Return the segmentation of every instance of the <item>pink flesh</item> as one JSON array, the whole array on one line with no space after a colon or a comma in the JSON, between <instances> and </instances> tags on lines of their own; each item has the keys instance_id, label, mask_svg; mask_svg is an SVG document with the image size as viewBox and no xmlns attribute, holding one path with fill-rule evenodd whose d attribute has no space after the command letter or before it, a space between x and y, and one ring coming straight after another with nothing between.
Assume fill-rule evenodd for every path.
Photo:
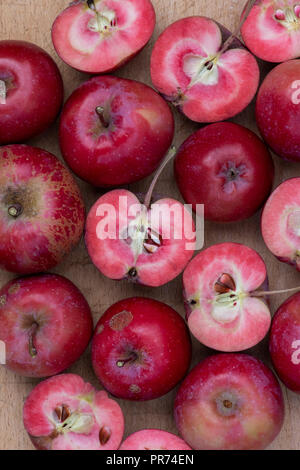
<instances>
[{"instance_id":1,"label":"pink flesh","mask_svg":"<svg viewBox=\"0 0 300 470\"><path fill-rule=\"evenodd\" d=\"M292 178L281 184L271 195L266 204L262 215L261 224L262 234L265 242L270 251L276 256L284 261L297 264L300 270L300 262L299 258L300 248L300 221L299 217L300 209L300 178Z\"/></svg>"},{"instance_id":2,"label":"pink flesh","mask_svg":"<svg viewBox=\"0 0 300 470\"><path fill-rule=\"evenodd\" d=\"M55 409L60 406L65 405L70 409L71 413L76 412L84 413L93 417L94 421L91 430L87 433L78 433L70 431L59 435L52 440L51 450L74 450L78 449L99 450L114 450L118 448L122 439L124 428L124 422L122 412L118 404L109 398L106 392L102 391L98 392L89 384L84 382L80 377L74 374L63 374L58 376L50 378L36 386L27 399L24 406L24 424L26 429L30 436L34 437L49 436L55 429ZM106 444L101 444L99 438L99 432L104 427L111 429L111 436Z\"/></svg>"},{"instance_id":3,"label":"pink flesh","mask_svg":"<svg viewBox=\"0 0 300 470\"><path fill-rule=\"evenodd\" d=\"M188 324L191 331L198 340L207 346L217 350L228 352L245 350L255 345L263 339L270 327L271 319L269 308L262 299L248 297L237 301L235 307L219 307L211 302L218 297L214 289L215 284L223 273L229 274L235 282L237 292L248 293L258 289L265 282L267 274L265 264L259 255L253 250L245 246L233 243L223 243L209 248L203 251L192 260L184 272L183 280L185 296L188 301L195 299L200 301L198 305L193 306L188 318ZM232 314L229 320L224 321L220 319L220 315Z\"/></svg>"},{"instance_id":4,"label":"pink flesh","mask_svg":"<svg viewBox=\"0 0 300 470\"><path fill-rule=\"evenodd\" d=\"M56 51L64 61L73 67L85 72L98 73L104 73L115 69L142 49L150 39L155 26L155 12L149 0L104 0L95 2L98 12L113 11L116 16L116 26L111 28L109 33L105 36L96 31L92 31L88 28L89 22L95 18L94 12L82 3L71 5L58 16L54 23L52 31L52 38Z\"/></svg>"},{"instance_id":5,"label":"pink flesh","mask_svg":"<svg viewBox=\"0 0 300 470\"><path fill-rule=\"evenodd\" d=\"M122 444L119 450L192 450L182 439L171 433L155 429L146 429L134 433L129 436Z\"/></svg>"},{"instance_id":6,"label":"pink flesh","mask_svg":"<svg viewBox=\"0 0 300 470\"><path fill-rule=\"evenodd\" d=\"M223 54L217 61L218 78L216 84L207 84L200 82L190 86L192 75L186 65L192 58L207 58L208 61L217 56L222 44L221 32L217 24L208 18L200 17L193 17L180 20L169 26L159 38L154 48L151 60L151 75L154 86L171 101L177 101L179 92L183 97L179 101L179 105L183 112L192 120L202 122L214 122L226 119L233 116L241 111L250 103L256 92L259 80L259 70L255 58L247 51L239 48L229 50Z\"/></svg>"},{"instance_id":7,"label":"pink flesh","mask_svg":"<svg viewBox=\"0 0 300 470\"><path fill-rule=\"evenodd\" d=\"M246 45L250 50L254 54L261 59L272 62L283 62L300 56L300 18L298 22L293 24L293 29L289 30L283 23L275 18L277 11L279 19L284 16L279 12L284 12L287 6L292 8L300 4L297 0L288 0L284 1L276 0L261 0L255 4L250 13L242 28L242 35Z\"/></svg>"},{"instance_id":8,"label":"pink flesh","mask_svg":"<svg viewBox=\"0 0 300 470\"><path fill-rule=\"evenodd\" d=\"M160 286L174 279L184 268L193 255L195 244L194 235L188 228L194 229L194 225L190 214L181 203L172 199L163 199L157 202L148 213L148 218L152 217L151 220L153 229L162 236L163 242L155 253L141 253L136 260L130 245L123 239L109 240L101 240L97 238L97 226L101 219L97 214L99 207L109 203L116 209L117 217L117 234L121 228L121 233L127 228L125 216L126 212L119 211L119 196L125 197L129 213L130 208L136 207L140 211L140 203L134 194L124 190L114 190L101 197L92 208L87 218L86 233L86 242L88 250L93 262L103 274L112 279L124 279L131 268L136 268L138 273L137 281L143 284L151 286ZM164 217L160 220L152 214L159 214L155 210L160 203L166 208L174 206L175 216L171 218L171 225L168 224L168 217ZM177 228L176 218L184 212L184 232L177 233L174 224ZM181 234L181 239L174 239L174 233L178 238ZM169 231L171 239L164 238L164 236L168 236ZM186 249L187 243L191 249Z\"/></svg>"}]
</instances>

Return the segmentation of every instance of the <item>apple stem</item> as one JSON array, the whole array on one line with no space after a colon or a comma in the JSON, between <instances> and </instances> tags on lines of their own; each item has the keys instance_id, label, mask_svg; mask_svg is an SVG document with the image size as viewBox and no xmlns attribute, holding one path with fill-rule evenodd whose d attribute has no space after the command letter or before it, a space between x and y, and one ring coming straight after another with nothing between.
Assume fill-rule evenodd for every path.
<instances>
[{"instance_id":1,"label":"apple stem","mask_svg":"<svg viewBox=\"0 0 300 470\"><path fill-rule=\"evenodd\" d=\"M96 112L99 117L100 120L102 125L104 128L108 128L109 127L109 123L106 119L104 115L105 113L105 109L101 106L97 106L96 108Z\"/></svg>"},{"instance_id":2,"label":"apple stem","mask_svg":"<svg viewBox=\"0 0 300 470\"><path fill-rule=\"evenodd\" d=\"M156 172L148 191L144 200L144 204L147 209L150 207L153 193L155 186L160 176L164 169L171 159L175 156L177 151L175 147L176 146L171 146L167 154Z\"/></svg>"},{"instance_id":3,"label":"apple stem","mask_svg":"<svg viewBox=\"0 0 300 470\"><path fill-rule=\"evenodd\" d=\"M37 356L37 350L34 343L35 336L39 326L36 322L34 322L29 332L29 352L31 357L33 358Z\"/></svg>"},{"instance_id":4,"label":"apple stem","mask_svg":"<svg viewBox=\"0 0 300 470\"><path fill-rule=\"evenodd\" d=\"M298 292L300 291L300 287L296 287L296 288L287 289L283 290L271 291L255 291L250 294L251 297L262 297L275 295L282 294L290 293L294 292Z\"/></svg>"},{"instance_id":5,"label":"apple stem","mask_svg":"<svg viewBox=\"0 0 300 470\"><path fill-rule=\"evenodd\" d=\"M17 203L14 204L8 207L8 213L11 217L16 218L23 212L23 208L21 204Z\"/></svg>"},{"instance_id":6,"label":"apple stem","mask_svg":"<svg viewBox=\"0 0 300 470\"><path fill-rule=\"evenodd\" d=\"M6 104L6 100L7 90L6 84L4 80L0 80L0 104Z\"/></svg>"},{"instance_id":7,"label":"apple stem","mask_svg":"<svg viewBox=\"0 0 300 470\"><path fill-rule=\"evenodd\" d=\"M244 23L248 17L253 7L257 0L247 0L247 3L242 17L235 31L228 38L224 43L218 55L220 55L220 56L228 50L232 43L239 35L242 27Z\"/></svg>"}]
</instances>

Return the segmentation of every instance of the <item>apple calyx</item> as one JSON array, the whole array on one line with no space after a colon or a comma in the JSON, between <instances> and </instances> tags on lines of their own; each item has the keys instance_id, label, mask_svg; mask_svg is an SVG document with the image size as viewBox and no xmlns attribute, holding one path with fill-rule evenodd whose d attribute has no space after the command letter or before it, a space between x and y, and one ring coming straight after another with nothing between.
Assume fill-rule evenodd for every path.
<instances>
[{"instance_id":1,"label":"apple calyx","mask_svg":"<svg viewBox=\"0 0 300 470\"><path fill-rule=\"evenodd\" d=\"M19 203L14 203L8 207L8 213L11 217L16 218L17 218L22 214L23 210L23 206Z\"/></svg>"},{"instance_id":2,"label":"apple calyx","mask_svg":"<svg viewBox=\"0 0 300 470\"><path fill-rule=\"evenodd\" d=\"M6 82L4 80L0 80L0 104L6 104L6 100L7 92Z\"/></svg>"},{"instance_id":3,"label":"apple calyx","mask_svg":"<svg viewBox=\"0 0 300 470\"><path fill-rule=\"evenodd\" d=\"M292 31L296 29L299 29L300 25L300 4L297 4L292 7L290 6L285 6L287 7L282 9L280 8L276 10L274 15L274 19L285 27L289 30Z\"/></svg>"},{"instance_id":4,"label":"apple calyx","mask_svg":"<svg viewBox=\"0 0 300 470\"><path fill-rule=\"evenodd\" d=\"M238 408L238 404L236 396L231 392L227 391L223 392L217 396L215 400L218 412L223 416L228 417L232 416L236 414Z\"/></svg>"},{"instance_id":5,"label":"apple calyx","mask_svg":"<svg viewBox=\"0 0 300 470\"><path fill-rule=\"evenodd\" d=\"M94 424L94 418L89 414L77 412L77 411L72 413L67 405L61 405L56 407L54 411L55 415L56 425L55 434L66 434L67 432L71 432L83 434L89 434Z\"/></svg>"},{"instance_id":6,"label":"apple calyx","mask_svg":"<svg viewBox=\"0 0 300 470\"><path fill-rule=\"evenodd\" d=\"M99 12L96 7L95 0L87 0L87 5L89 9L93 11L95 15L88 24L88 29L94 32L98 32L101 34L105 34L110 33L112 28L116 27L117 24L116 19L116 13L112 10L106 10Z\"/></svg>"},{"instance_id":7,"label":"apple calyx","mask_svg":"<svg viewBox=\"0 0 300 470\"><path fill-rule=\"evenodd\" d=\"M95 110L95 111L99 118L102 126L106 129L109 127L110 123L108 119L107 113L104 107L100 106L97 106Z\"/></svg>"}]
</instances>

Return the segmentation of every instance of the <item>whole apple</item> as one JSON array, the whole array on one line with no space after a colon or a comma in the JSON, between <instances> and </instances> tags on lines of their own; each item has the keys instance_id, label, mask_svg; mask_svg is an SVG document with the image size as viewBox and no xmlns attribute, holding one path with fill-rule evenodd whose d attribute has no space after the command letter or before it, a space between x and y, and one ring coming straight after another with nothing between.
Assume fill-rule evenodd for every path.
<instances>
[{"instance_id":1,"label":"whole apple","mask_svg":"<svg viewBox=\"0 0 300 470\"><path fill-rule=\"evenodd\" d=\"M0 42L0 145L21 142L41 133L55 121L63 102L63 82L58 68L52 58L42 49L34 44L22 41L4 40Z\"/></svg>"},{"instance_id":2,"label":"whole apple","mask_svg":"<svg viewBox=\"0 0 300 470\"><path fill-rule=\"evenodd\" d=\"M71 173L55 156L41 149L23 145L12 145L0 147L0 267L12 272L23 274L35 273L49 270L59 263L65 255L71 251L81 238L84 226L85 210L79 189Z\"/></svg>"},{"instance_id":3,"label":"whole apple","mask_svg":"<svg viewBox=\"0 0 300 470\"><path fill-rule=\"evenodd\" d=\"M29 377L45 377L57 374L71 366L84 352L91 338L93 327L93 323L90 309L88 303L75 285L64 277L52 274L46 274L15 279L6 284L0 291L0 340L5 343L6 351L6 364L7 368L21 375Z\"/></svg>"},{"instance_id":4,"label":"whole apple","mask_svg":"<svg viewBox=\"0 0 300 470\"><path fill-rule=\"evenodd\" d=\"M234 116L247 107L254 97L259 84L259 69L255 58L228 30L211 19L204 17L194 16L178 20L169 26L160 36L155 44L151 58L151 75L154 86L161 94L191 120L199 122L215 122L224 120ZM230 43L226 42L230 37Z\"/></svg>"},{"instance_id":5,"label":"whole apple","mask_svg":"<svg viewBox=\"0 0 300 470\"><path fill-rule=\"evenodd\" d=\"M276 437L282 428L284 417L284 402L280 386L272 371L260 361L248 355L240 354L220 354L208 358L198 364L182 383L175 400L175 418L178 429L182 437L193 449L202 450L248 450L265 449Z\"/></svg>"},{"instance_id":6,"label":"whole apple","mask_svg":"<svg viewBox=\"0 0 300 470\"><path fill-rule=\"evenodd\" d=\"M96 186L105 187L116 186L131 183L139 180L151 174L158 166L171 144L174 133L174 121L173 116L166 102L151 88L141 83L112 76L93 77L75 90L67 102L63 110L60 126L60 143L63 156L70 167L80 178Z\"/></svg>"},{"instance_id":7,"label":"whole apple","mask_svg":"<svg viewBox=\"0 0 300 470\"><path fill-rule=\"evenodd\" d=\"M277 155L291 161L300 161L300 135L299 131L300 113L300 60L291 60L275 67L267 76L260 87L257 98L256 107L256 119L258 127L265 141Z\"/></svg>"},{"instance_id":8,"label":"whole apple","mask_svg":"<svg viewBox=\"0 0 300 470\"><path fill-rule=\"evenodd\" d=\"M266 147L258 137L251 131L240 125L228 122L222 122L209 125L199 130L193 134L183 143L178 152L175 161L175 174L177 183L183 197L187 203L192 204L195 211L197 211L197 204L204 204L204 214L206 219L218 222L233 222L251 217L263 204L271 192L274 176L274 166L271 156Z\"/></svg>"},{"instance_id":9,"label":"whole apple","mask_svg":"<svg viewBox=\"0 0 300 470\"><path fill-rule=\"evenodd\" d=\"M297 293L285 301L278 309L274 317L271 330L270 341L270 352L275 369L280 378L288 388L300 394L300 293Z\"/></svg>"},{"instance_id":10,"label":"whole apple","mask_svg":"<svg viewBox=\"0 0 300 470\"><path fill-rule=\"evenodd\" d=\"M39 450L117 450L122 440L124 429L124 417L121 409L115 401L109 398L105 391L96 391L89 383L85 383L80 376L73 374L63 374L48 379L38 384L31 392L25 402L23 413L24 426L34 446Z\"/></svg>"},{"instance_id":11,"label":"whole apple","mask_svg":"<svg viewBox=\"0 0 300 470\"><path fill-rule=\"evenodd\" d=\"M138 431L128 436L122 444L119 450L123 451L134 450L191 450L191 448L181 439L177 436L171 433L164 431L156 429L147 429Z\"/></svg>"},{"instance_id":12,"label":"whole apple","mask_svg":"<svg viewBox=\"0 0 300 470\"><path fill-rule=\"evenodd\" d=\"M54 46L61 59L71 66L81 71L91 73L106 73L116 69L130 60L148 43L153 33L156 21L155 11L150 0L124 0L120 1L102 0L84 0L71 3L55 20L52 30L52 38Z\"/></svg>"},{"instance_id":13,"label":"whole apple","mask_svg":"<svg viewBox=\"0 0 300 470\"><path fill-rule=\"evenodd\" d=\"M96 375L104 387L116 397L139 401L157 398L167 393L174 388L187 372L191 361L191 343L189 334L184 321L177 312L167 305L149 298L136 297L120 301L110 307L100 319L96 327L92 343L92 363Z\"/></svg>"}]
</instances>

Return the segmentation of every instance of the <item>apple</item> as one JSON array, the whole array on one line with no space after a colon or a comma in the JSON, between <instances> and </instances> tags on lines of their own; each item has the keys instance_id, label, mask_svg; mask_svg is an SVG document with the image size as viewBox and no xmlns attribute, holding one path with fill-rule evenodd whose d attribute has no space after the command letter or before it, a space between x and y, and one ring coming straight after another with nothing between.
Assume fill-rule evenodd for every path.
<instances>
[{"instance_id":1,"label":"apple","mask_svg":"<svg viewBox=\"0 0 300 470\"><path fill-rule=\"evenodd\" d=\"M61 59L71 66L81 71L89 73L105 73L116 69L127 62L143 49L150 39L153 33L156 21L155 11L150 0L124 0L120 1L110 0L83 0L74 2L57 17L52 27L52 38L54 46Z\"/></svg>"},{"instance_id":2,"label":"apple","mask_svg":"<svg viewBox=\"0 0 300 470\"><path fill-rule=\"evenodd\" d=\"M28 277L14 279L0 289L0 340L6 344L6 365L8 369L18 374L28 377L45 377L57 374L68 368L83 354L92 336L93 324L90 307L82 294L75 285L64 277L52 274L45 274Z\"/></svg>"},{"instance_id":3,"label":"apple","mask_svg":"<svg viewBox=\"0 0 300 470\"><path fill-rule=\"evenodd\" d=\"M174 118L167 104L153 89L141 83L112 76L93 77L75 90L67 102L63 110L60 126L60 143L63 156L70 167L80 178L96 186L107 187L123 185L137 181L151 174L158 166L165 153L171 145L174 133Z\"/></svg>"},{"instance_id":4,"label":"apple","mask_svg":"<svg viewBox=\"0 0 300 470\"><path fill-rule=\"evenodd\" d=\"M299 232L300 210L300 178L290 178L278 186L267 201L262 214L261 223L262 236L268 248L280 261L285 262L294 266L300 271L300 243Z\"/></svg>"},{"instance_id":5,"label":"apple","mask_svg":"<svg viewBox=\"0 0 300 470\"><path fill-rule=\"evenodd\" d=\"M263 60L271 62L284 62L291 59L300 57L300 3L296 0L260 0L255 2L241 30L243 39L246 45L253 54Z\"/></svg>"},{"instance_id":6,"label":"apple","mask_svg":"<svg viewBox=\"0 0 300 470\"><path fill-rule=\"evenodd\" d=\"M195 212L198 204L204 204L205 219L220 222L233 222L251 217L263 204L271 192L274 176L274 165L270 154L265 146L253 132L240 125L228 122L222 122L209 125L197 131L188 138L179 149L175 161L175 173L177 184L184 199L187 203L192 204Z\"/></svg>"},{"instance_id":7,"label":"apple","mask_svg":"<svg viewBox=\"0 0 300 470\"><path fill-rule=\"evenodd\" d=\"M134 450L191 450L191 448L181 439L177 436L171 433L164 431L156 429L146 429L134 433L129 436L122 444L119 450L123 451Z\"/></svg>"},{"instance_id":8,"label":"apple","mask_svg":"<svg viewBox=\"0 0 300 470\"><path fill-rule=\"evenodd\" d=\"M256 107L256 122L263 137L266 142L276 154L285 159L298 162L300 161L300 136L299 132L300 112L300 60L292 60L275 67L267 76L260 87L257 98Z\"/></svg>"},{"instance_id":9,"label":"apple","mask_svg":"<svg viewBox=\"0 0 300 470\"><path fill-rule=\"evenodd\" d=\"M38 384L31 392L25 402L23 413L24 426L34 446L39 450L117 450L122 440L124 429L124 419L122 411L117 402L109 398L105 391L96 391L89 383L85 383L80 376L73 374L62 374L48 379Z\"/></svg>"},{"instance_id":10,"label":"apple","mask_svg":"<svg viewBox=\"0 0 300 470\"><path fill-rule=\"evenodd\" d=\"M278 309L274 317L271 330L270 341L270 352L275 369L280 378L288 388L300 394L300 293L297 293L285 301Z\"/></svg>"},{"instance_id":11,"label":"apple","mask_svg":"<svg viewBox=\"0 0 300 470\"><path fill-rule=\"evenodd\" d=\"M202 450L248 450L265 449L276 437L282 428L284 417L284 403L280 385L271 370L260 361L248 355L242 354L220 354L209 357L198 364L182 383L175 400L175 418L178 429L182 437L193 449Z\"/></svg>"},{"instance_id":12,"label":"apple","mask_svg":"<svg viewBox=\"0 0 300 470\"><path fill-rule=\"evenodd\" d=\"M176 311L164 303L149 298L135 297L119 301L107 309L97 324L92 342L92 362L95 373L103 386L116 397L137 401L154 399L163 396L175 387L183 378L187 372L191 361L191 343L189 333L184 321Z\"/></svg>"},{"instance_id":13,"label":"apple","mask_svg":"<svg viewBox=\"0 0 300 470\"><path fill-rule=\"evenodd\" d=\"M63 82L58 67L48 53L36 45L28 42L12 40L2 40L0 44L0 145L21 142L39 134L49 127L55 120L61 108L63 101Z\"/></svg>"},{"instance_id":14,"label":"apple","mask_svg":"<svg viewBox=\"0 0 300 470\"><path fill-rule=\"evenodd\" d=\"M259 84L259 69L255 58L229 31L211 19L205 17L195 16L178 20L171 25L160 35L153 49L151 60L151 75L154 86L161 94L191 120L203 123L221 121L233 117L247 107L254 97Z\"/></svg>"},{"instance_id":15,"label":"apple","mask_svg":"<svg viewBox=\"0 0 300 470\"><path fill-rule=\"evenodd\" d=\"M71 251L81 238L84 226L85 210L79 189L72 175L56 157L48 152L37 148L18 144L0 147L0 267L12 272L23 274L34 273L49 270L59 263L65 255Z\"/></svg>"},{"instance_id":16,"label":"apple","mask_svg":"<svg viewBox=\"0 0 300 470\"><path fill-rule=\"evenodd\" d=\"M265 263L256 251L244 245L233 243L222 243L210 247L202 251L189 263L184 272L183 276L184 296L188 325L191 332L201 343L213 349L226 352L241 351L252 347L259 343L266 335L271 325L271 314L265 299L269 293L261 289L267 288L267 273Z\"/></svg>"},{"instance_id":17,"label":"apple","mask_svg":"<svg viewBox=\"0 0 300 470\"><path fill-rule=\"evenodd\" d=\"M176 151L172 146L156 173L147 193L143 205L135 194L124 189L119 189L108 192L99 198L89 212L86 223L85 239L88 252L93 262L100 272L109 278L116 280L126 279L141 284L153 287L161 286L176 278L182 271L193 255L196 246L195 227L191 214L180 202L170 198L160 199L151 205L152 196L155 185L161 173Z\"/></svg>"}]
</instances>

